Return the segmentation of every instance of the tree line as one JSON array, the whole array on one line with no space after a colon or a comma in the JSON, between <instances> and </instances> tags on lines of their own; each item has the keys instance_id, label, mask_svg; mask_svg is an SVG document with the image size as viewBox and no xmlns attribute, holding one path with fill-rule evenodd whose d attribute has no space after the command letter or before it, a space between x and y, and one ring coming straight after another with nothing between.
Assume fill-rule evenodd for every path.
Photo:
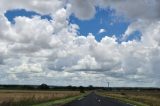
<instances>
[{"instance_id":1,"label":"tree line","mask_svg":"<svg viewBox=\"0 0 160 106\"><path fill-rule=\"evenodd\" d=\"M61 91L65 90L78 91L84 92L82 91L87 90L103 90L116 91L131 90L138 90L136 91L145 90L152 90L159 91L160 89L160 88L148 87L97 87L90 85L86 87L82 86L71 86L73 85L65 86L54 86L48 85L44 83L40 85L0 85L0 89L11 90L9 89L16 90L63 90Z\"/></svg>"}]
</instances>

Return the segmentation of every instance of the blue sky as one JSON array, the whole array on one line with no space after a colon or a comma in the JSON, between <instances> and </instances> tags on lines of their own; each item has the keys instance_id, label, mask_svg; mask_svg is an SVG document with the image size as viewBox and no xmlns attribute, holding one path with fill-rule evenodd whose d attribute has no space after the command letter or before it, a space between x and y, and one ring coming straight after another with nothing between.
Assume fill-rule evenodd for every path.
<instances>
[{"instance_id":1,"label":"blue sky","mask_svg":"<svg viewBox=\"0 0 160 106\"><path fill-rule=\"evenodd\" d=\"M79 30L80 34L84 35L88 35L88 33L92 32L94 36L95 35L96 40L99 41L104 37L107 36L111 36L115 35L118 38L125 32L129 24L129 22L123 20L123 17L118 17L114 15L114 11L110 9L101 9L97 8L96 10L97 12L95 16L95 17L90 20L80 20L75 17L72 15L70 18L70 22L73 23L78 24L80 28ZM98 33L100 29L105 29L106 31L102 33ZM119 21L120 20L122 21Z\"/></svg>"},{"instance_id":2,"label":"blue sky","mask_svg":"<svg viewBox=\"0 0 160 106\"><path fill-rule=\"evenodd\" d=\"M41 16L42 19L46 19L51 20L51 17L48 15L43 15L43 16L33 11L27 11L24 9L17 9L13 10L10 10L5 13L5 15L12 24L16 23L14 22L14 18L18 16L23 16L31 18L32 17L36 15Z\"/></svg>"},{"instance_id":3,"label":"blue sky","mask_svg":"<svg viewBox=\"0 0 160 106\"><path fill-rule=\"evenodd\" d=\"M127 29L130 24L130 21L125 19L121 16L117 16L115 15L115 11L112 9L108 9L110 8L104 9L96 8L97 13L96 11L95 17L89 20L81 20L77 18L73 15L72 14L69 18L69 22L75 24L79 25L79 31L78 29L79 35L87 36L90 33L92 33L95 37L97 41L100 41L103 37L107 36L112 37L114 35L118 38L118 42L120 42L122 36ZM5 15L12 24L14 24L14 18L18 16L23 16L31 18L32 17L36 15L41 16L42 19L46 19L51 20L52 18L48 15L43 15L43 16L35 12L31 11L27 11L23 9L18 9L20 10L11 10L6 12ZM135 39L138 40L140 39L141 35L139 31L135 31L137 32L132 33L132 35L127 38L126 41ZM99 33L100 28L101 29L105 29L105 32Z\"/></svg>"}]
</instances>

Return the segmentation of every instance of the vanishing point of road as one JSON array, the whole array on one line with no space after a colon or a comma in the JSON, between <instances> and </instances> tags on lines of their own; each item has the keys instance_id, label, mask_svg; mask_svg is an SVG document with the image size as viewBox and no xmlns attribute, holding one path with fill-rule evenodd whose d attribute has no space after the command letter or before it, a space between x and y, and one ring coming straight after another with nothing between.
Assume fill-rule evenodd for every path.
<instances>
[{"instance_id":1,"label":"vanishing point of road","mask_svg":"<svg viewBox=\"0 0 160 106\"><path fill-rule=\"evenodd\" d=\"M94 93L90 93L90 94L83 98L82 99L73 101L62 106L133 106L131 105L120 102L117 100L113 99L100 96Z\"/></svg>"}]
</instances>

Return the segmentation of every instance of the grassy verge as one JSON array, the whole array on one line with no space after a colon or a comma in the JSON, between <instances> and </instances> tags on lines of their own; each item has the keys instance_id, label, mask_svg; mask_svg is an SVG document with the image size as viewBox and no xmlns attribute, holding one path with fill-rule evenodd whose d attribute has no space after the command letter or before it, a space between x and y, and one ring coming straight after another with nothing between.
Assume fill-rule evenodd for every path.
<instances>
[{"instance_id":1,"label":"grassy verge","mask_svg":"<svg viewBox=\"0 0 160 106\"><path fill-rule=\"evenodd\" d=\"M113 97L114 96L110 97L112 96L106 96L117 100L118 100L127 104L130 104L136 106L149 106L149 105L139 102L131 100L125 98Z\"/></svg>"},{"instance_id":2,"label":"grassy verge","mask_svg":"<svg viewBox=\"0 0 160 106\"><path fill-rule=\"evenodd\" d=\"M34 106L53 106L65 104L74 100L78 99L82 99L84 96L85 95L87 94L80 94L82 95L71 97L70 97L62 99L51 101L44 103L37 104L35 105L31 105Z\"/></svg>"},{"instance_id":3,"label":"grassy verge","mask_svg":"<svg viewBox=\"0 0 160 106\"><path fill-rule=\"evenodd\" d=\"M121 102L135 106L151 106L149 105L148 105L144 103L143 103L133 100L127 98L114 95L106 95L102 93L98 93L99 95L104 96L110 98L115 99Z\"/></svg>"}]
</instances>

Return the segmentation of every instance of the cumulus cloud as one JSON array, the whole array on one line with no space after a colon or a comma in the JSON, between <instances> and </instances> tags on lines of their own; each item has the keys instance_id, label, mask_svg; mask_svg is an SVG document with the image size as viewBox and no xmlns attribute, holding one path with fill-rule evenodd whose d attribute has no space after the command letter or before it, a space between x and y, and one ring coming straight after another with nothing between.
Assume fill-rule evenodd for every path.
<instances>
[{"instance_id":1,"label":"cumulus cloud","mask_svg":"<svg viewBox=\"0 0 160 106\"><path fill-rule=\"evenodd\" d=\"M98 33L100 33L98 34L103 33L107 31L104 29L100 29Z\"/></svg>"},{"instance_id":2,"label":"cumulus cloud","mask_svg":"<svg viewBox=\"0 0 160 106\"><path fill-rule=\"evenodd\" d=\"M10 0L3 0L2 2L1 0L0 8L1 6L0 11L4 13L8 10L17 9L25 9L30 11L34 11L38 13L45 14L53 14L59 9L64 6L64 2L61 0L47 0L49 1L43 0L27 0L29 1L21 0L15 0L14 2L10 3Z\"/></svg>"},{"instance_id":3,"label":"cumulus cloud","mask_svg":"<svg viewBox=\"0 0 160 106\"><path fill-rule=\"evenodd\" d=\"M75 16L82 20L87 20L93 18L96 12L94 1L95 0L70 0L71 5L70 9L72 14L73 12Z\"/></svg>"},{"instance_id":4,"label":"cumulus cloud","mask_svg":"<svg viewBox=\"0 0 160 106\"><path fill-rule=\"evenodd\" d=\"M65 0L30 0L28 1L16 0L12 3L8 0L2 0L0 4L0 55L0 77L0 83L29 83L33 84L32 79L35 83L41 83L42 79L51 84L70 84L77 85L86 84L104 85L103 80L113 81L122 81L121 83L112 85L115 86L136 86L140 84L143 86L158 86L160 71L159 73L160 51L160 26L158 10L159 8L159 0L135 0L137 1L129 0L99 0L99 3L95 0L69 0L65 6ZM123 41L119 44L116 37L111 37L105 36L99 43L95 38L93 34L89 32L88 36L80 36L78 33L79 25L69 23L69 16L73 14L78 18L82 20L88 20L94 17L96 10L96 6L103 8L109 7L115 9L116 14L126 16L126 17L134 20L129 26L123 36L124 39L138 29L142 34L141 41L135 41L135 40L127 42ZM42 14L50 14L53 20L41 19L38 15L30 18L23 16L24 17L19 16L14 18L16 24L11 24L4 15L6 11L13 9L24 9L36 12ZM99 33L105 32L105 29L100 29ZM128 83L132 83L132 85L127 85ZM144 84L144 81L149 82Z\"/></svg>"},{"instance_id":5,"label":"cumulus cloud","mask_svg":"<svg viewBox=\"0 0 160 106\"><path fill-rule=\"evenodd\" d=\"M28 64L24 63L19 66L17 66L9 69L11 70L8 72L13 73L23 73L27 72L36 73L42 72L42 68L40 64Z\"/></svg>"},{"instance_id":6,"label":"cumulus cloud","mask_svg":"<svg viewBox=\"0 0 160 106\"><path fill-rule=\"evenodd\" d=\"M126 0L128 1L122 0L100 0L100 2L97 1L97 5L98 4L103 7L105 8L109 6L114 9L116 9L117 13L117 14L122 15L124 15L131 19L137 20L138 19L155 20L159 20L160 16L158 11L159 5L159 1L157 0L134 0L136 1L130 0Z\"/></svg>"},{"instance_id":7,"label":"cumulus cloud","mask_svg":"<svg viewBox=\"0 0 160 106\"><path fill-rule=\"evenodd\" d=\"M134 20L140 19L151 20L159 20L160 18L159 10L160 6L160 2L157 0L134 0L136 1L130 0L97 0L99 1L93 0L74 0L70 0L72 5L71 10L74 10L72 11L75 15L75 16L81 19L88 19L93 18L93 17L95 14L95 6L96 6L100 8L108 8L115 9L117 15L124 15L128 18Z\"/></svg>"}]
</instances>

